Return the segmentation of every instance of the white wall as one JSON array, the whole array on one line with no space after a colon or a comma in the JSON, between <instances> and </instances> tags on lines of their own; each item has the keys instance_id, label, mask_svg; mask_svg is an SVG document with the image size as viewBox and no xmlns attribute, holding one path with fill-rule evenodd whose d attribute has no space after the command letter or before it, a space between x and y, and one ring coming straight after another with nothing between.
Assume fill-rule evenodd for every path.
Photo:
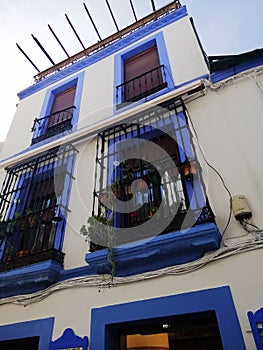
<instances>
[{"instance_id":1,"label":"white wall","mask_svg":"<svg viewBox=\"0 0 263 350\"><path fill-rule=\"evenodd\" d=\"M0 306L1 311L0 316L0 324L10 324L23 321L55 316L55 323L53 338L55 339L61 335L65 328L70 327L80 336L89 335L91 311L94 308L146 299L159 297L224 286L230 286L241 327L246 344L246 348L250 350L255 350L248 320L246 315L248 310L255 310L262 306L262 279L260 279L260 266L262 266L262 259L257 251L250 252L228 257L224 259L209 264L195 271L180 275L165 275L147 280L124 284L119 286L110 286L102 289L99 285L94 287L80 286L61 290L50 295L39 302L30 304L25 307L16 305L9 304Z\"/></svg>"},{"instance_id":2,"label":"white wall","mask_svg":"<svg viewBox=\"0 0 263 350\"><path fill-rule=\"evenodd\" d=\"M207 88L207 95L189 104L188 109L198 135L199 141L207 159L220 173L232 195L241 194L245 195L252 211L252 222L258 226L263 228L263 219L262 215L263 205L263 194L262 177L263 165L260 160L263 146L262 138L263 122L262 115L263 97L254 80L248 76L215 91ZM226 223L229 212L229 197L219 177L205 162L199 152L199 158L203 167L203 174L205 178L210 201L215 211L217 221L222 231ZM237 236L245 233L233 218L228 235ZM263 77L261 73L261 81Z\"/></svg>"}]
</instances>

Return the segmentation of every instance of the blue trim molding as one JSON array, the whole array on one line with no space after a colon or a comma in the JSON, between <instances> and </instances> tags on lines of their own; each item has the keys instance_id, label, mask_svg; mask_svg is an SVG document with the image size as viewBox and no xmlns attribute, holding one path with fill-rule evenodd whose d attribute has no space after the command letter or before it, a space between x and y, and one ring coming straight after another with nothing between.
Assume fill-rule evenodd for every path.
<instances>
[{"instance_id":1,"label":"blue trim molding","mask_svg":"<svg viewBox=\"0 0 263 350\"><path fill-rule=\"evenodd\" d=\"M212 223L208 223L195 226L187 230L178 231L165 234L149 239L138 241L134 243L126 244L114 248L115 276L125 276L138 274L180 264L190 262L202 257L205 252L218 249L220 247L221 235L216 225ZM93 274L103 274L110 273L111 267L108 261L108 250L105 249L86 254L86 261L91 269Z\"/></svg>"},{"instance_id":2,"label":"blue trim molding","mask_svg":"<svg viewBox=\"0 0 263 350\"><path fill-rule=\"evenodd\" d=\"M73 329L69 328L67 328L63 333L63 335L55 341L51 341L49 348L49 350L57 350L73 348L80 348L83 350L87 350L88 346L88 338L89 337L85 336L82 338L78 336L74 333Z\"/></svg>"},{"instance_id":3,"label":"blue trim molding","mask_svg":"<svg viewBox=\"0 0 263 350\"><path fill-rule=\"evenodd\" d=\"M254 313L251 311L250 310L247 314L250 324L254 339L257 349L258 350L262 350L263 332L263 308L261 308Z\"/></svg>"},{"instance_id":4,"label":"blue trim molding","mask_svg":"<svg viewBox=\"0 0 263 350\"><path fill-rule=\"evenodd\" d=\"M52 338L52 334L54 325L54 317L50 318L35 320L8 325L0 326L0 341L16 340L17 339L33 337L39 337L39 343L38 350L46 350L49 348L49 344Z\"/></svg>"},{"instance_id":5,"label":"blue trim molding","mask_svg":"<svg viewBox=\"0 0 263 350\"><path fill-rule=\"evenodd\" d=\"M38 82L26 89L22 91L17 94L20 100L21 100L50 85L81 70L119 51L143 38L164 27L187 16L188 14L185 6L182 7L173 12L166 15L158 19L135 31L126 37L119 40L104 48L88 57L84 58L68 67Z\"/></svg>"},{"instance_id":6,"label":"blue trim molding","mask_svg":"<svg viewBox=\"0 0 263 350\"><path fill-rule=\"evenodd\" d=\"M224 350L231 350L236 349L241 350L245 350L244 342L237 315L231 293L230 288L226 286L222 287L197 291L176 295L121 304L92 309L91 320L90 345L90 350L105 350L105 344L107 344L107 350L117 349L114 345L115 338L123 323L134 321L138 322L143 320L144 323L151 319L163 317L167 317L191 313L211 311L215 311ZM114 327L109 326L114 325Z\"/></svg>"},{"instance_id":7,"label":"blue trim molding","mask_svg":"<svg viewBox=\"0 0 263 350\"><path fill-rule=\"evenodd\" d=\"M60 273L63 268L62 265L52 260L47 260L47 261L34 264L25 267L19 268L5 272L0 273L0 298L2 298L21 294L32 293L37 291L42 290L54 283L58 282Z\"/></svg>"},{"instance_id":8,"label":"blue trim molding","mask_svg":"<svg viewBox=\"0 0 263 350\"><path fill-rule=\"evenodd\" d=\"M234 65L232 67L225 69L220 70L211 74L211 79L212 83L216 83L228 78L236 75L246 70L250 69L263 65L263 58L261 57L253 60Z\"/></svg>"}]
</instances>

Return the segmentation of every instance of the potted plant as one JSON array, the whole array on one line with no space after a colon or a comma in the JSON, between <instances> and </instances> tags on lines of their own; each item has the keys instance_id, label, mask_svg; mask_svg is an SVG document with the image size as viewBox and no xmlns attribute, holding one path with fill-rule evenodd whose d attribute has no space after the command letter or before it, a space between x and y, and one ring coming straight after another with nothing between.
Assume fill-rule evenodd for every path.
<instances>
[{"instance_id":1,"label":"potted plant","mask_svg":"<svg viewBox=\"0 0 263 350\"><path fill-rule=\"evenodd\" d=\"M120 196L120 182L119 178L114 179L111 183L111 189L114 194L117 198Z\"/></svg>"},{"instance_id":2,"label":"potted plant","mask_svg":"<svg viewBox=\"0 0 263 350\"><path fill-rule=\"evenodd\" d=\"M3 220L1 215L0 218L0 239L4 241L7 245L5 249L5 252L6 260L11 260L13 256L15 251L14 247L11 243L10 240L16 229L20 223L20 214L16 212L15 211L13 218L9 220Z\"/></svg>"}]
</instances>

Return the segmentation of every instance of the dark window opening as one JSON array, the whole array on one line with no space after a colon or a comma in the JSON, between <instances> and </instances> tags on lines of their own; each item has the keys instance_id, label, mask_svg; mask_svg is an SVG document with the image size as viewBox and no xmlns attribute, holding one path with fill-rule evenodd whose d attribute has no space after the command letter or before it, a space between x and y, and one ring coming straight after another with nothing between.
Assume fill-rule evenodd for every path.
<instances>
[{"instance_id":1,"label":"dark window opening","mask_svg":"<svg viewBox=\"0 0 263 350\"><path fill-rule=\"evenodd\" d=\"M1 256L0 271L14 268L45 260L53 259L61 263L63 262L63 253L61 252L63 231L65 226L64 219L68 210L67 206L68 198L68 187L73 177L72 173L73 169L75 149L72 145L67 145L58 149L54 149L36 158L30 160L24 163L13 167L8 170L2 189L0 197L0 213L1 217L0 226L0 238Z\"/></svg>"},{"instance_id":2,"label":"dark window opening","mask_svg":"<svg viewBox=\"0 0 263 350\"><path fill-rule=\"evenodd\" d=\"M31 337L29 338L23 338L11 340L0 341L0 349L3 350L28 350L28 349L32 350L36 350L38 349L39 341L39 337Z\"/></svg>"},{"instance_id":3,"label":"dark window opening","mask_svg":"<svg viewBox=\"0 0 263 350\"><path fill-rule=\"evenodd\" d=\"M151 220L153 216L159 221L164 221L168 223L159 234L177 230L206 222L213 222L214 218L206 197L204 187L200 173L200 167L191 142L191 133L188 126L184 106L176 101L150 109L126 122L103 131L98 135L97 146L93 215L97 219L117 229L137 227ZM120 233L123 231L118 230L117 242L121 244L151 236L152 232L143 232L135 228L132 237ZM99 248L91 243L91 250ZM121 210L129 205L129 210Z\"/></svg>"},{"instance_id":4,"label":"dark window opening","mask_svg":"<svg viewBox=\"0 0 263 350\"><path fill-rule=\"evenodd\" d=\"M108 335L108 342L115 345L110 345L106 350L153 350L151 349L160 350L223 350L222 342L216 316L215 311L208 311L206 312L196 313L173 316L135 321L114 325L108 326L106 331Z\"/></svg>"},{"instance_id":5,"label":"dark window opening","mask_svg":"<svg viewBox=\"0 0 263 350\"><path fill-rule=\"evenodd\" d=\"M74 104L74 100L76 91L76 85L72 87L55 95L51 110L49 115L42 118L35 119L32 129L32 132L35 132L35 129L39 131L37 136L32 139L32 144L39 142L43 140L61 133L68 130L71 130L73 126L72 121L73 113L75 108Z\"/></svg>"},{"instance_id":6,"label":"dark window opening","mask_svg":"<svg viewBox=\"0 0 263 350\"><path fill-rule=\"evenodd\" d=\"M160 64L157 47L158 46L154 45L153 46L144 51L129 58L124 61L124 80L123 84L117 86L117 102L120 94L122 96L121 103L133 102L150 95L162 89L167 86L166 77L165 67Z\"/></svg>"}]
</instances>

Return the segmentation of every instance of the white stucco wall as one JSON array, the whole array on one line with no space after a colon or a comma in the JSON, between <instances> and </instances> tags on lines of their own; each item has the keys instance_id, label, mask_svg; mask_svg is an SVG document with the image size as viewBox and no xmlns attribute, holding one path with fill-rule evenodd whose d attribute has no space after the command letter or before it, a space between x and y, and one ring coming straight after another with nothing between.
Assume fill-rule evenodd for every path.
<instances>
[{"instance_id":1,"label":"white stucco wall","mask_svg":"<svg viewBox=\"0 0 263 350\"><path fill-rule=\"evenodd\" d=\"M188 105L188 109L198 135L199 141L208 162L218 170L225 182L232 195L236 195L241 194L245 195L252 211L252 220L258 227L263 227L263 219L262 215L263 203L263 187L261 184L261 176L263 169L263 165L260 161L262 145L262 138L261 134L263 126L263 122L261 114L263 101L261 92L256 85L256 81L251 79L248 74L247 78L242 78L232 83L215 91L207 87L207 94L202 98L196 100ZM203 167L203 174L206 179L206 185L210 201L214 209L219 226L222 230L226 223L229 211L229 196L217 174L206 164L199 152L199 158ZM232 236L245 233L233 219L229 231ZM262 74L258 77L262 80Z\"/></svg>"}]
</instances>

